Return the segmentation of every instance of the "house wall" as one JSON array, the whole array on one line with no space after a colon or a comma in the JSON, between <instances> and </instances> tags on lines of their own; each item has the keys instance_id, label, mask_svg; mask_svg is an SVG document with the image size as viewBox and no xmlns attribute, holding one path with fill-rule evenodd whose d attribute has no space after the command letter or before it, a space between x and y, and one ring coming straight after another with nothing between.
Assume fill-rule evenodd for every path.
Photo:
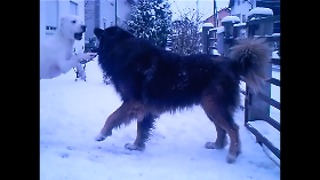
<instances>
[{"instance_id":1,"label":"house wall","mask_svg":"<svg viewBox=\"0 0 320 180\"><path fill-rule=\"evenodd\" d=\"M241 0L234 0L234 5L231 9L231 15L233 16L237 16L239 17L241 22L246 22L248 13L251 9L252 8L256 7L256 0L249 0L249 2ZM252 6L250 4L251 2Z\"/></svg>"},{"instance_id":2,"label":"house wall","mask_svg":"<svg viewBox=\"0 0 320 180\"><path fill-rule=\"evenodd\" d=\"M45 30L46 26L45 28L46 22L46 14L45 5L45 1L41 0L40 1L40 43L42 42L46 35Z\"/></svg>"},{"instance_id":3,"label":"house wall","mask_svg":"<svg viewBox=\"0 0 320 180\"><path fill-rule=\"evenodd\" d=\"M89 39L94 38L94 32L93 32L95 27L100 27L99 20L100 15L99 17L100 10L99 8L100 0L88 0L86 5L85 6L85 23L87 27L86 35L85 40L87 44L89 41Z\"/></svg>"},{"instance_id":4,"label":"house wall","mask_svg":"<svg viewBox=\"0 0 320 180\"><path fill-rule=\"evenodd\" d=\"M115 0L100 0L100 24L100 28L106 28L110 26L115 25ZM124 21L130 18L131 7L130 3L126 0L117 0L117 17L118 15L117 24L118 26L122 26L124 25Z\"/></svg>"},{"instance_id":5,"label":"house wall","mask_svg":"<svg viewBox=\"0 0 320 180\"><path fill-rule=\"evenodd\" d=\"M93 46L92 45L89 40L95 38L94 32L94 28L98 27L103 29L113 25L115 25L115 0L87 0L87 4L85 6L85 21L87 28L85 40L85 45L86 43L87 48L91 46ZM120 26L124 27L125 25L124 21L130 18L131 6L133 2L133 0L117 0L117 14L118 18L117 21L117 25Z\"/></svg>"}]
</instances>

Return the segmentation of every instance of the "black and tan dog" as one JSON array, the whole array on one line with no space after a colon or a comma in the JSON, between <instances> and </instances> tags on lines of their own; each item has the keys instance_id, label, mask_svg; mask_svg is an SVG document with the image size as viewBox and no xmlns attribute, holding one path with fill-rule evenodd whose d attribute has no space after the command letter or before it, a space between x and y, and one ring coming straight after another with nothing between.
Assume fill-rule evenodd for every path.
<instances>
[{"instance_id":1,"label":"black and tan dog","mask_svg":"<svg viewBox=\"0 0 320 180\"><path fill-rule=\"evenodd\" d=\"M98 61L106 77L110 77L111 82L123 101L122 105L108 117L102 129L96 139L98 141L103 141L106 137L111 135L114 128L118 128L123 124L129 124L133 119L137 119L137 136L134 144L126 144L125 147L131 150L143 150L153 128L155 120L163 113L168 111L173 112L196 105L200 105L204 110L208 117L215 125L217 133L217 138L215 142L207 142L205 147L209 149L220 149L226 147L226 133L230 138L230 146L227 158L227 163L233 163L236 159L240 152L239 128L234 122L233 115L240 102L240 89L239 85L241 77L245 79L248 85L255 91L259 91L266 78L264 70L270 59L269 55L270 50L266 42L260 39L254 39L244 40L231 48L229 58L225 57L203 54L183 56L162 49L150 43L149 41L135 37L130 33L118 27L114 26L104 30L97 28L94 31L100 42L98 49Z\"/></svg>"}]
</instances>

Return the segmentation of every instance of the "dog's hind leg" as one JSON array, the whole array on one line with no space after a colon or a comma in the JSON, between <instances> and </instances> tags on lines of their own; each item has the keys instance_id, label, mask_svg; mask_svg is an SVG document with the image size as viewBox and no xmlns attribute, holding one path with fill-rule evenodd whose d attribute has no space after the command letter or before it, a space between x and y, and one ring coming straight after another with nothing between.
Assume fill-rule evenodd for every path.
<instances>
[{"instance_id":1,"label":"dog's hind leg","mask_svg":"<svg viewBox=\"0 0 320 180\"><path fill-rule=\"evenodd\" d=\"M222 128L221 128L219 124L216 123L213 119L208 116L208 117L215 125L216 130L217 134L217 137L215 142L208 142L205 144L205 148L210 149L220 149L224 148L227 144L226 131Z\"/></svg>"},{"instance_id":2,"label":"dog's hind leg","mask_svg":"<svg viewBox=\"0 0 320 180\"><path fill-rule=\"evenodd\" d=\"M233 163L236 159L240 153L240 146L239 129L238 125L235 124L232 116L233 114L226 108L221 107L219 104L214 102L212 97L209 96L202 99L202 106L204 110L210 119L211 120L213 121L216 126L217 130L217 138L216 142L210 142L206 143L206 148L212 149L213 148L221 148L223 144L225 139L224 135L224 131L229 135L230 139L230 143L229 152L227 158L227 162L229 163Z\"/></svg>"},{"instance_id":3,"label":"dog's hind leg","mask_svg":"<svg viewBox=\"0 0 320 180\"><path fill-rule=\"evenodd\" d=\"M130 102L125 102L116 110L108 117L103 127L100 132L96 137L95 140L98 141L103 141L107 136L111 136L113 128L120 128L121 125L128 125L131 121L131 120L135 118L139 120L140 119L142 119L144 111L143 106L141 103L134 101L128 101Z\"/></svg>"},{"instance_id":4,"label":"dog's hind leg","mask_svg":"<svg viewBox=\"0 0 320 180\"><path fill-rule=\"evenodd\" d=\"M135 142L133 144L129 143L128 142L125 146L125 148L132 150L144 150L145 148L145 142L148 141L151 134L151 132L154 127L155 118L158 118L150 113L148 113L143 117L142 121L137 121L137 134Z\"/></svg>"}]
</instances>

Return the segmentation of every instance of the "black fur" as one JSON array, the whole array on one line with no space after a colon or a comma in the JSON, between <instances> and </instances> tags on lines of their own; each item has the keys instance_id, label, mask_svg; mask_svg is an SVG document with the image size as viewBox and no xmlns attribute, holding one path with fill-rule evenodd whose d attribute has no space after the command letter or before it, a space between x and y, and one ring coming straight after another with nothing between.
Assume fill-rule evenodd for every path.
<instances>
[{"instance_id":1,"label":"black fur","mask_svg":"<svg viewBox=\"0 0 320 180\"><path fill-rule=\"evenodd\" d=\"M143 118L138 120L138 127L137 138L133 146L129 145L129 149L144 149L144 142L148 140L156 117L162 113L167 111L174 112L178 110L191 107L194 105L201 105L207 114L210 120L215 124L218 129L217 140L216 144L209 143L207 148L222 148L225 144L225 136L227 132L231 139L231 144L229 149L228 162L233 162L240 152L240 142L238 132L238 127L233 121L233 114L235 109L239 107L240 97L240 90L239 83L242 76L255 93L260 90L265 78L264 70L266 69L269 58L269 47L263 40L255 39L250 39L241 41L230 49L230 58L205 54L197 54L185 56L170 52L153 44L147 40L134 37L132 34L118 27L114 26L104 30L97 28L93 31L99 40L98 54L99 56L98 61L103 71L105 77L110 77L110 80L121 97L125 108L132 102L142 105L142 111L134 110L134 107L127 109L129 111L133 110L137 113L141 113ZM113 118L106 121L106 124L97 139L99 141L104 140L105 136L108 136L114 126L108 124L116 120L120 124L126 122L121 122L121 118ZM141 118L138 114L135 118Z\"/></svg>"},{"instance_id":2,"label":"black fur","mask_svg":"<svg viewBox=\"0 0 320 180\"><path fill-rule=\"evenodd\" d=\"M174 111L181 108L189 107L195 104L199 104L201 95L205 88L209 88L216 93L216 99L219 103L224 104L224 107L230 107L235 108L239 100L239 82L240 78L239 74L238 61L233 61L229 59L211 55L203 54L184 56L169 52L152 44L147 40L135 38L132 34L117 27L111 27L97 34L100 40L100 45L98 51L99 56L98 61L106 76L110 76L110 79L116 90L120 95L123 101L132 100L141 100L149 105Z\"/></svg>"},{"instance_id":3,"label":"black fur","mask_svg":"<svg viewBox=\"0 0 320 180\"><path fill-rule=\"evenodd\" d=\"M141 144L138 145L144 146L143 145L144 143L150 139L148 138L152 135L152 131L155 127L155 119L158 118L150 113L149 112L146 116L145 114L143 121L139 122L138 123L137 125L141 127Z\"/></svg>"}]
</instances>

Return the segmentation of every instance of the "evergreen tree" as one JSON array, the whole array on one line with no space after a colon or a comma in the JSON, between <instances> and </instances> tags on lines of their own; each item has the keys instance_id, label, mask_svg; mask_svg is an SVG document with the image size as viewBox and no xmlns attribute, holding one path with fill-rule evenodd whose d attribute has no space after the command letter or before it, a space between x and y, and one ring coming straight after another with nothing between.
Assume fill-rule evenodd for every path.
<instances>
[{"instance_id":1,"label":"evergreen tree","mask_svg":"<svg viewBox=\"0 0 320 180\"><path fill-rule=\"evenodd\" d=\"M131 15L131 19L127 23L128 27L128 31L132 33L137 37L147 39L159 46L165 48L167 43L167 37L170 32L171 19L172 13L170 9L170 6L167 0L139 0L132 6L133 10Z\"/></svg>"}]
</instances>

